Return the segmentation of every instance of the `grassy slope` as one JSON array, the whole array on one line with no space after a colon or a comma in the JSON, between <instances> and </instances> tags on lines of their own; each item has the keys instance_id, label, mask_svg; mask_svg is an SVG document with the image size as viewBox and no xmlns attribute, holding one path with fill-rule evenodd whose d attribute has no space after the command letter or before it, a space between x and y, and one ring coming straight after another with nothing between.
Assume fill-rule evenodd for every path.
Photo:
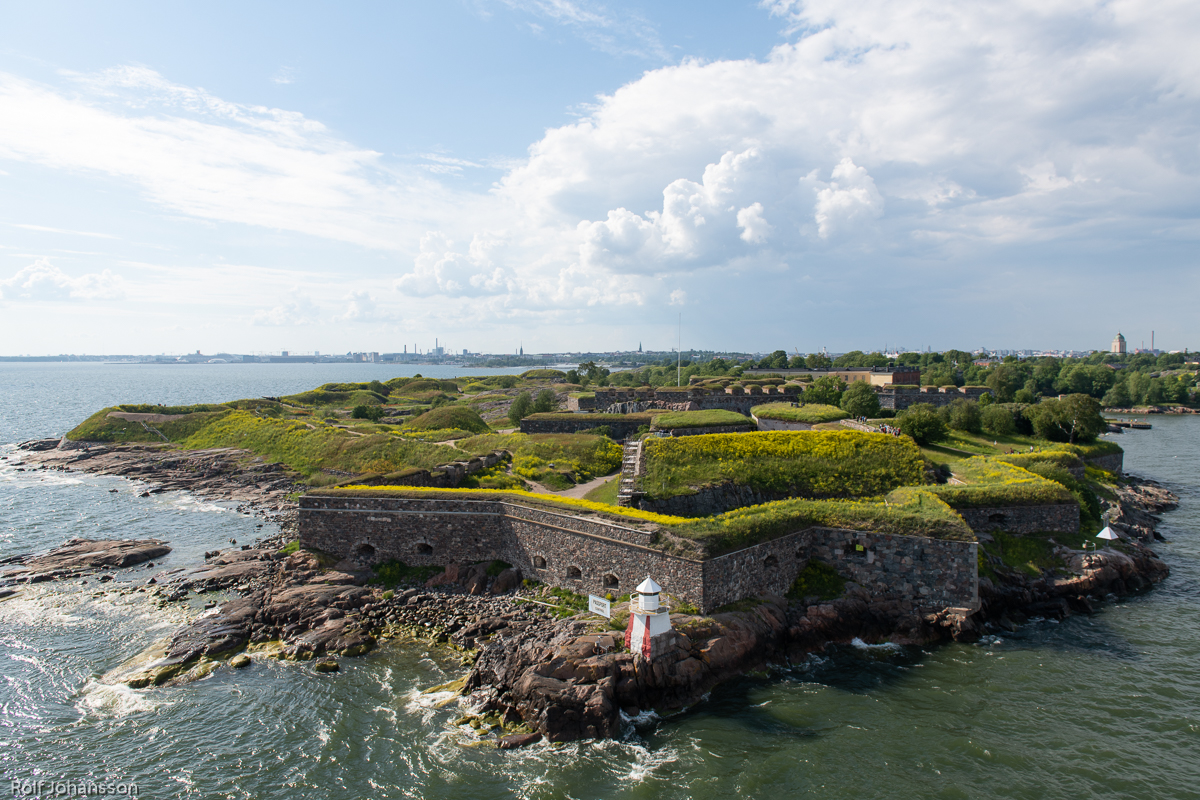
<instances>
[{"instance_id":1,"label":"grassy slope","mask_svg":"<svg viewBox=\"0 0 1200 800\"><path fill-rule=\"evenodd\" d=\"M606 437L584 434L526 434L515 433L482 435L460 440L457 444L459 449L478 456L499 448L513 453L515 459L537 459L543 462L566 466L579 472L591 475L606 475L621 467L622 447Z\"/></svg>"},{"instance_id":2,"label":"grassy slope","mask_svg":"<svg viewBox=\"0 0 1200 800\"><path fill-rule=\"evenodd\" d=\"M774 492L787 492L808 497L860 497L881 495L897 487L922 483L925 475L919 449L908 439L881 434L846 431L763 432L650 439L646 445L646 471L641 486L653 498L693 493L697 487L728 482Z\"/></svg>"},{"instance_id":3,"label":"grassy slope","mask_svg":"<svg viewBox=\"0 0 1200 800\"><path fill-rule=\"evenodd\" d=\"M710 410L671 412L662 413L655 415L652 427L659 430L741 425L753 425L753 420L737 412L721 409Z\"/></svg>"},{"instance_id":4,"label":"grassy slope","mask_svg":"<svg viewBox=\"0 0 1200 800\"><path fill-rule=\"evenodd\" d=\"M235 411L214 421L181 442L185 448L238 447L247 449L269 460L283 463L305 475L311 475L325 468L351 472L391 472L404 467L429 468L462 457L453 448L402 439L386 434L358 436L334 428L319 426L314 430L300 421L264 419L247 412Z\"/></svg>"},{"instance_id":5,"label":"grassy slope","mask_svg":"<svg viewBox=\"0 0 1200 800\"><path fill-rule=\"evenodd\" d=\"M753 407L752 412L756 417L786 421L814 424L832 422L849 418L850 414L835 406L816 404L811 404L793 407L790 403L770 403Z\"/></svg>"},{"instance_id":6,"label":"grassy slope","mask_svg":"<svg viewBox=\"0 0 1200 800\"><path fill-rule=\"evenodd\" d=\"M468 406L454 405L447 405L429 411L403 424L405 429L420 430L443 429L457 429L480 434L491 432L490 428L475 409Z\"/></svg>"}]
</instances>

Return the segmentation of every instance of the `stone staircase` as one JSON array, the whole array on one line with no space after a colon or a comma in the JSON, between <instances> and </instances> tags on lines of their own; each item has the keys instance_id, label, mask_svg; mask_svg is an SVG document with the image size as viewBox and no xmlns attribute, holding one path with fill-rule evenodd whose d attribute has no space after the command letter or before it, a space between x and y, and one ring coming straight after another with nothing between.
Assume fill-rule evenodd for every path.
<instances>
[{"instance_id":1,"label":"stone staircase","mask_svg":"<svg viewBox=\"0 0 1200 800\"><path fill-rule=\"evenodd\" d=\"M641 451L641 439L633 438L625 441L623 454L622 471L619 484L617 505L625 507L632 507L634 499L637 494L636 487L637 470Z\"/></svg>"}]
</instances>

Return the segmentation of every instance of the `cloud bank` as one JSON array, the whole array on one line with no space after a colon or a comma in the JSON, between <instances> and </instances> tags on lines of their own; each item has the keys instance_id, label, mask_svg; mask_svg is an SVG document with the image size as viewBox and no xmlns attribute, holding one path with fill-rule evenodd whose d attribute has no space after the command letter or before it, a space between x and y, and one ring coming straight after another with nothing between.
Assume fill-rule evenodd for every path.
<instances>
[{"instance_id":1,"label":"cloud bank","mask_svg":"<svg viewBox=\"0 0 1200 800\"><path fill-rule=\"evenodd\" d=\"M470 300L469 309L441 316L466 327L533 319L597 323L651 305L743 309L765 301L754 279L771 281L770 304L812 301L812 280L893 283L936 264L943 284L967 294L982 289L974 264L1000 265L1010 286L1079 268L1056 257L1076 245L1091 253L1194 240L1199 189L1200 7L1193 3L1066 0L971 3L780 0L763 4L791 34L763 60L688 61L654 70L596 100L585 119L551 129L485 193L453 188L453 173L482 159L441 155L413 168L343 140L320 123L293 112L229 103L136 66L70 78L71 92L11 76L0 77L0 117L24 122L0 128L0 157L128 181L162 207L201 219L288 231L396 254L400 264L370 288L353 287L325 300L292 298L253 317L258 325L305 325L321 319L364 322L410 318L433 299ZM5 298L89 292L40 261L2 283ZM546 19L602 32L637 23L590 17L575 3L508 2ZM644 47L657 47L657 33L645 31Z\"/></svg>"}]
</instances>

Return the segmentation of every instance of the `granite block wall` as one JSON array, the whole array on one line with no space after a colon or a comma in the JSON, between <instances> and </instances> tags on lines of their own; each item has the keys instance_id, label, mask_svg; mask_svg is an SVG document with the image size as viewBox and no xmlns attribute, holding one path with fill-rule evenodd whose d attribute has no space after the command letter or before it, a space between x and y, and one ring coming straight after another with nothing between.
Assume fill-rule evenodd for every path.
<instances>
[{"instance_id":1,"label":"granite block wall","mask_svg":"<svg viewBox=\"0 0 1200 800\"><path fill-rule=\"evenodd\" d=\"M411 565L440 565L501 559L519 567L526 576L583 594L625 594L649 574L669 593L706 611L767 591L784 595L810 557L834 566L845 577L860 584L875 597L911 601L920 608L969 607L977 603L975 544L813 527L703 562L671 555L654 549L655 531L502 501L405 498L351 498L310 495L301 499L299 525L301 545L369 563L396 559Z\"/></svg>"},{"instance_id":2,"label":"granite block wall","mask_svg":"<svg viewBox=\"0 0 1200 800\"><path fill-rule=\"evenodd\" d=\"M1123 460L1124 452L1119 453L1089 458L1085 460L1086 465L1095 467L1118 474L1123 474Z\"/></svg>"},{"instance_id":3,"label":"granite block wall","mask_svg":"<svg viewBox=\"0 0 1200 800\"><path fill-rule=\"evenodd\" d=\"M705 608L716 608L763 591L781 595L786 593L811 558L832 566L843 577L860 585L874 598L909 601L918 609L978 608L977 544L880 533L814 527L715 558L705 562Z\"/></svg>"},{"instance_id":4,"label":"granite block wall","mask_svg":"<svg viewBox=\"0 0 1200 800\"><path fill-rule=\"evenodd\" d=\"M961 508L955 509L976 534L997 531L1015 534L1028 534L1042 532L1078 533L1080 528L1079 506L1075 503L1037 506L1017 506L998 508Z\"/></svg>"}]
</instances>

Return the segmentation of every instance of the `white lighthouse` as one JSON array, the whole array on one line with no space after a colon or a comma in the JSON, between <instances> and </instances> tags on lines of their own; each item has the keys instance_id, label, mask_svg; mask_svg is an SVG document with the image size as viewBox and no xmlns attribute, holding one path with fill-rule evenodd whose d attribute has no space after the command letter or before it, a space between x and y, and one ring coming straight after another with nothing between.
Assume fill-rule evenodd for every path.
<instances>
[{"instance_id":1,"label":"white lighthouse","mask_svg":"<svg viewBox=\"0 0 1200 800\"><path fill-rule=\"evenodd\" d=\"M652 578L648 577L637 587L630 601L630 617L626 632L626 646L633 652L640 655L647 660L651 660L662 651L668 641L667 635L672 631L669 608L660 603L661 588Z\"/></svg>"}]
</instances>

